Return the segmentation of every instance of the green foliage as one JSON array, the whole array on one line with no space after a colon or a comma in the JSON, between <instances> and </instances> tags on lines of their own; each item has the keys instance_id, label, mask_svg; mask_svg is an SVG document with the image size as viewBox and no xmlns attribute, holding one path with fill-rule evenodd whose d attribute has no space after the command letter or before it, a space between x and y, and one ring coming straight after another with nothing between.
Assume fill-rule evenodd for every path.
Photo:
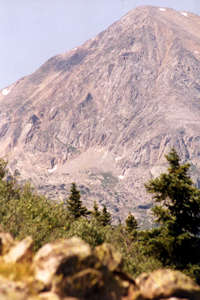
<instances>
[{"instance_id":1,"label":"green foliage","mask_svg":"<svg viewBox=\"0 0 200 300\"><path fill-rule=\"evenodd\" d=\"M79 218L79 217L88 215L89 213L89 212L86 207L82 205L82 202L80 198L80 192L78 191L75 183L72 183L70 193L69 199L67 201L67 208L70 215L71 216L75 219Z\"/></svg>"},{"instance_id":2,"label":"green foliage","mask_svg":"<svg viewBox=\"0 0 200 300\"><path fill-rule=\"evenodd\" d=\"M141 231L137 231L137 234L128 234L125 226L121 224L118 225L106 227L105 242L112 244L112 246L122 254L124 263L124 271L130 274L135 277L144 272L149 272L158 269L162 267L162 262L151 254L148 250L144 242L145 238L143 235L145 233Z\"/></svg>"},{"instance_id":3,"label":"green foliage","mask_svg":"<svg viewBox=\"0 0 200 300\"><path fill-rule=\"evenodd\" d=\"M28 235L32 236L35 242L35 249L37 249L43 244L55 238L59 238L61 236L61 232L64 231L67 226L68 215L62 204L54 204L48 201L45 197L37 195L33 190L29 184L27 184L21 188L16 195L18 197L13 197L9 199L4 207L4 212L2 217L1 215L1 223L7 230L11 232L14 237L23 238Z\"/></svg>"},{"instance_id":4,"label":"green foliage","mask_svg":"<svg viewBox=\"0 0 200 300\"><path fill-rule=\"evenodd\" d=\"M104 205L99 219L100 223L102 226L106 226L111 224L111 214L107 211L107 207Z\"/></svg>"},{"instance_id":5,"label":"green foliage","mask_svg":"<svg viewBox=\"0 0 200 300\"><path fill-rule=\"evenodd\" d=\"M138 225L137 221L134 216L130 213L129 214L126 220L125 221L126 226L126 230L128 233L132 233L138 229Z\"/></svg>"},{"instance_id":6,"label":"green foliage","mask_svg":"<svg viewBox=\"0 0 200 300\"><path fill-rule=\"evenodd\" d=\"M200 191L194 185L188 173L190 165L186 164L181 165L178 155L174 149L166 156L166 158L169 164L168 173L161 174L160 177L152 180L148 183L145 186L148 192L154 194L153 199L154 197L155 201L162 204L161 206L154 206L153 212L156 218L156 222L166 225L174 237L187 232L188 234L195 235L199 233L200 227Z\"/></svg>"},{"instance_id":7,"label":"green foliage","mask_svg":"<svg viewBox=\"0 0 200 300\"><path fill-rule=\"evenodd\" d=\"M99 226L106 226L111 224L111 215L108 211L106 206L104 204L102 211L100 211L98 206L95 200L93 208L92 215L96 222L98 222Z\"/></svg>"},{"instance_id":8,"label":"green foliage","mask_svg":"<svg viewBox=\"0 0 200 300\"><path fill-rule=\"evenodd\" d=\"M175 269L183 270L187 274L198 280L200 272L200 241L198 233L200 225L200 195L199 190L195 188L188 174L189 166L188 164L181 165L179 158L174 149L166 157L169 163L168 173L160 174L162 175L146 184L147 190L152 193L157 204L153 209L154 215L159 226L153 229L141 231L134 216L130 213L126 220L125 224L111 225L111 216L105 205L101 211L95 201L93 208L90 214L86 207L83 206L80 195L75 183L72 184L69 199L64 203L57 203L49 200L45 197L37 194L32 187L28 183L23 186L19 186L16 181L15 177L9 177L9 181L4 179L7 172L7 163L0 159L0 222L6 231L10 231L13 236L21 239L31 234L35 242L35 251L45 243L61 238L66 238L74 236L80 237L94 247L104 242L111 243L115 249L121 252L124 260L124 270L134 276L166 266Z\"/></svg>"},{"instance_id":9,"label":"green foliage","mask_svg":"<svg viewBox=\"0 0 200 300\"><path fill-rule=\"evenodd\" d=\"M99 223L94 220L89 220L83 217L80 217L80 218L71 223L69 230L65 233L67 238L74 236L80 237L82 239L88 243L93 247L97 246L101 244L105 241L106 233L106 231L104 227L99 225Z\"/></svg>"},{"instance_id":10,"label":"green foliage","mask_svg":"<svg viewBox=\"0 0 200 300\"><path fill-rule=\"evenodd\" d=\"M6 170L7 166L7 162L2 159L0 159L0 179L3 179L6 173L7 169Z\"/></svg>"},{"instance_id":11,"label":"green foliage","mask_svg":"<svg viewBox=\"0 0 200 300\"><path fill-rule=\"evenodd\" d=\"M155 206L152 211L155 217L155 221L160 225L160 227L150 232L148 237L145 242L150 253L159 259L165 266L169 266L173 268L177 268L194 275L196 273L192 271L194 265L200 264L200 255L199 251L200 243L199 233L200 227L200 191L194 185L188 173L190 165L188 164L180 164L180 160L178 155L173 148L166 158L169 164L168 172L160 175L159 177L149 181L145 186L148 192L153 194L155 201L161 204Z\"/></svg>"},{"instance_id":12,"label":"green foliage","mask_svg":"<svg viewBox=\"0 0 200 300\"><path fill-rule=\"evenodd\" d=\"M96 221L99 221L100 220L101 212L100 213L99 208L95 200L94 203L93 208L92 215Z\"/></svg>"},{"instance_id":13,"label":"green foliage","mask_svg":"<svg viewBox=\"0 0 200 300\"><path fill-rule=\"evenodd\" d=\"M9 232L15 237L20 239L30 235L32 236L35 242L35 249L37 249L46 242L62 236L68 226L68 214L62 203L59 204L48 201L44 196L38 195L28 183L23 186L19 186L16 182L16 180L10 176L8 182L0 175L0 222L4 229ZM1 159L0 166L0 174L7 174L6 165Z\"/></svg>"},{"instance_id":14,"label":"green foliage","mask_svg":"<svg viewBox=\"0 0 200 300\"><path fill-rule=\"evenodd\" d=\"M7 182L3 176L7 173L6 166L7 164L1 161L0 166L0 174L2 174L2 178L0 178L0 224L15 237L21 239L29 235L33 237L35 244L35 251L47 242L62 238L66 238L74 236L78 236L87 242L93 247L101 244L105 242L111 243L116 249L122 253L125 262L124 266L125 270L135 275L143 271L146 265L146 271L161 266L154 261L152 257L145 257L139 244L136 239L128 236L124 225L111 225L111 215L107 210L105 205L101 211L95 202L94 207L90 217L88 218L84 208L80 199L80 194L73 183L71 190L71 195L70 200L73 200L77 205L75 210L72 209L72 212L80 210L77 214L72 215L63 203L57 203L49 200L45 197L37 194L32 187L28 183L23 186L19 186L14 178Z\"/></svg>"}]
</instances>

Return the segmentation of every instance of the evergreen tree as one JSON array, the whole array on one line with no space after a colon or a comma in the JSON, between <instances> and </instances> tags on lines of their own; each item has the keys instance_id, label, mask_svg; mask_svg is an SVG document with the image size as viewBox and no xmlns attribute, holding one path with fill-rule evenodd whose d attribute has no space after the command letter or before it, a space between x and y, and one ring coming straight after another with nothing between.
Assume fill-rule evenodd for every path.
<instances>
[{"instance_id":1,"label":"evergreen tree","mask_svg":"<svg viewBox=\"0 0 200 300\"><path fill-rule=\"evenodd\" d=\"M0 158L0 179L1 181L4 177L7 171L7 162L4 160Z\"/></svg>"},{"instance_id":2,"label":"evergreen tree","mask_svg":"<svg viewBox=\"0 0 200 300\"><path fill-rule=\"evenodd\" d=\"M94 202L92 214L94 218L95 218L98 222L101 216L101 211L100 213L99 208L95 200Z\"/></svg>"},{"instance_id":3,"label":"evergreen tree","mask_svg":"<svg viewBox=\"0 0 200 300\"><path fill-rule=\"evenodd\" d=\"M100 223L104 226L110 225L111 223L111 215L107 210L107 208L104 204L100 218Z\"/></svg>"},{"instance_id":4,"label":"evergreen tree","mask_svg":"<svg viewBox=\"0 0 200 300\"><path fill-rule=\"evenodd\" d=\"M183 233L187 233L191 235L195 235L199 233L200 227L200 190L195 187L188 173L190 164L180 164L180 159L176 151L173 148L170 153L166 157L169 164L168 173L163 173L157 178L149 181L145 186L148 192L153 194L153 197L157 203L161 203L161 205L158 205L153 208L153 212L156 218L156 222L167 225L170 231L175 235L179 235Z\"/></svg>"},{"instance_id":5,"label":"evergreen tree","mask_svg":"<svg viewBox=\"0 0 200 300\"><path fill-rule=\"evenodd\" d=\"M151 249L156 257L160 259L164 265L170 265L179 269L188 268L188 272L192 273L192 269L195 264L199 265L200 261L200 252L199 254L200 242L199 234L200 226L200 190L195 187L188 173L190 165L188 164L180 164L180 159L176 151L173 148L166 157L169 164L168 172L162 174L157 178L150 180L145 186L148 192L153 194L154 201L161 204L153 207L153 213L156 219L155 221L161 226L155 229L150 232L151 239L145 242L148 249Z\"/></svg>"},{"instance_id":6,"label":"evergreen tree","mask_svg":"<svg viewBox=\"0 0 200 300\"><path fill-rule=\"evenodd\" d=\"M137 230L138 226L137 220L135 218L130 212L129 214L126 220L125 219L126 226L125 228L128 233L132 233Z\"/></svg>"},{"instance_id":7,"label":"evergreen tree","mask_svg":"<svg viewBox=\"0 0 200 300\"><path fill-rule=\"evenodd\" d=\"M79 218L79 217L88 215L89 213L89 212L86 207L82 205L82 202L80 198L80 192L78 191L75 183L72 183L70 193L69 199L67 201L67 208L71 216L75 219Z\"/></svg>"}]
</instances>

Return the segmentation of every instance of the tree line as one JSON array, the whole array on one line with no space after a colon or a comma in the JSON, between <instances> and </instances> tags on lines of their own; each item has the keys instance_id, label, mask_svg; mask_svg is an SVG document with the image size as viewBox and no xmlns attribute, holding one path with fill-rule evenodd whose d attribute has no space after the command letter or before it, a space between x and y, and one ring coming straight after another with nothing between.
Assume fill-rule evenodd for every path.
<instances>
[{"instance_id":1,"label":"tree line","mask_svg":"<svg viewBox=\"0 0 200 300\"><path fill-rule=\"evenodd\" d=\"M136 276L142 272L146 272L163 267L181 270L192 277L198 282L200 282L200 238L199 234L200 228L200 190L196 188L190 177L189 172L190 164L180 164L180 159L176 151L173 148L166 157L169 166L167 171L156 178L151 180L145 184L147 192L153 195L153 199L155 204L152 210L155 222L153 227L147 230L143 230L138 227L138 223L134 215L130 213L123 224L113 225L111 221L112 217L106 206L100 209L95 201L92 210L87 209L82 203L80 193L75 183L72 183L69 197L63 203L50 201L46 197L39 195L28 182L24 186L19 185L15 177L6 180L7 170L7 164L4 160L0 159L0 222L4 230L8 231L17 238L21 239L28 235L32 236L35 242L35 251L45 243L60 238L68 238L72 236L76 236L80 237L94 247L105 242L112 243L122 254L124 258L124 270L129 273Z\"/></svg>"}]
</instances>

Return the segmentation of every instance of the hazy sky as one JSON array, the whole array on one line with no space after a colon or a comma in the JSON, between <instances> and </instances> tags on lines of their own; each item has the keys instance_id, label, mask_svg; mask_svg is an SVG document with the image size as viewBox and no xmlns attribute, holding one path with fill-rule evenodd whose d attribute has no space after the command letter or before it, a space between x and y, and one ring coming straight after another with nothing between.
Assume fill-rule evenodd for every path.
<instances>
[{"instance_id":1,"label":"hazy sky","mask_svg":"<svg viewBox=\"0 0 200 300\"><path fill-rule=\"evenodd\" d=\"M149 0L144 1L126 0L0 0L0 88L5 87L23 76L30 74L49 58L55 55L66 51L81 44L85 41L99 33L130 10L141 5L150 5L164 7L170 7L179 10L185 10L200 14L200 0Z\"/></svg>"}]
</instances>

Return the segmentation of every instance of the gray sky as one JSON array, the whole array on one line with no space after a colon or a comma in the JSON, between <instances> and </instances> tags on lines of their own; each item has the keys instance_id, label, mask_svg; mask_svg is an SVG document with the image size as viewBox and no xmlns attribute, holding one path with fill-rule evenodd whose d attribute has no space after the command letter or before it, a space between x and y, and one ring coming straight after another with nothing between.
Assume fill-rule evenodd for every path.
<instances>
[{"instance_id":1,"label":"gray sky","mask_svg":"<svg viewBox=\"0 0 200 300\"><path fill-rule=\"evenodd\" d=\"M185 10L200 14L200 0L148 0L144 1L126 0L0 0L0 88L5 87L22 77L31 73L49 58L57 54L62 53L75 47L94 36L106 28L136 6L145 5L150 5L164 7L170 7L179 10Z\"/></svg>"}]
</instances>

